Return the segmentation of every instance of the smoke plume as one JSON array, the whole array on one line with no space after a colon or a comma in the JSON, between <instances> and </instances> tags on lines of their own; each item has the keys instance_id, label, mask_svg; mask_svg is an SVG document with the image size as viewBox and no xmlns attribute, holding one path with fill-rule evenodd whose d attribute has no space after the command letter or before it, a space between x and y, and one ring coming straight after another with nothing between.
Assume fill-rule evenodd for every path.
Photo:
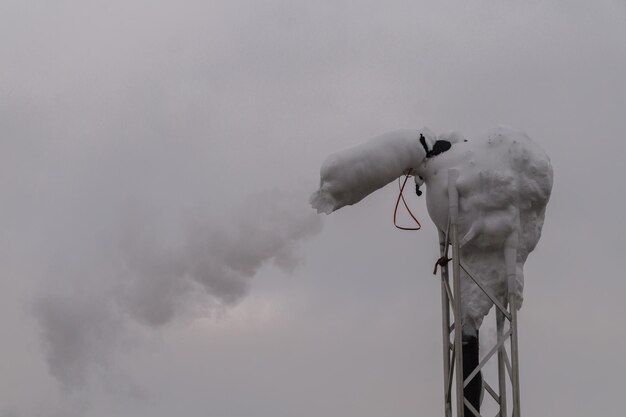
<instances>
[{"instance_id":1,"label":"smoke plume","mask_svg":"<svg viewBox=\"0 0 626 417\"><path fill-rule=\"evenodd\" d=\"M148 213L136 212L121 225L111 244L100 243L90 249L91 256L73 263L61 263L50 273L59 286L55 291L46 290L35 302L35 313L41 327L50 371L67 387L72 388L85 382L87 377L104 369L110 350L114 348L130 322L154 327L167 324L179 315L201 310L209 315L241 301L248 291L250 280L262 266L270 263L286 271L292 271L299 263L297 247L300 241L316 234L321 228L321 219L306 208L306 200L297 195L273 191L246 199L244 206L219 221L192 215L184 220L179 235L168 233Z\"/></svg>"}]
</instances>

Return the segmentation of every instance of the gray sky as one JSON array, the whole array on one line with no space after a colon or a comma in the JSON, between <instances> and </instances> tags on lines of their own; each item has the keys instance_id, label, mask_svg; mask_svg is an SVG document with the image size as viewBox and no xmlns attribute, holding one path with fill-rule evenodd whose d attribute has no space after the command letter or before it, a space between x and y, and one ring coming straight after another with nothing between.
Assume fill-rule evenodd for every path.
<instances>
[{"instance_id":1,"label":"gray sky","mask_svg":"<svg viewBox=\"0 0 626 417\"><path fill-rule=\"evenodd\" d=\"M440 414L442 390L438 283L430 273L437 257L436 234L428 220L423 199L411 199L425 227L415 234L396 231L390 223L396 190L391 185L358 204L321 219L305 203L317 184L319 166L327 154L389 130L427 126L436 131L456 129L471 137L503 123L527 131L552 157L556 179L541 242L526 264L525 304L520 316L522 399L525 416L621 416L626 333L620 321L626 284L618 267L626 231L622 215L626 118L626 3L622 1L361 1L309 2L274 0L160 2L111 0L104 2L0 0L0 254L1 268L0 323L5 335L0 344L0 417L214 416L219 417L407 416Z\"/></svg>"}]
</instances>

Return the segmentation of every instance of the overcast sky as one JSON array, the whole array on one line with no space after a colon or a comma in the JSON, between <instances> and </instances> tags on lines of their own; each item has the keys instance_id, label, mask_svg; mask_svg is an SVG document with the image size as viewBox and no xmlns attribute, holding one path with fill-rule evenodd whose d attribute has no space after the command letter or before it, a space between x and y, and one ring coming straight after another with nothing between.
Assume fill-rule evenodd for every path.
<instances>
[{"instance_id":1,"label":"overcast sky","mask_svg":"<svg viewBox=\"0 0 626 417\"><path fill-rule=\"evenodd\" d=\"M360 417L441 415L442 389L439 285L430 273L438 252L436 232L427 217L424 199L410 198L425 228L411 233L396 231L391 222L396 189L392 184L355 206L321 218L306 203L317 184L320 164L327 154L393 129L429 127L435 131L455 129L471 138L501 123L526 131L552 157L555 179L541 242L526 264L525 304L520 314L522 411L527 416L622 417L626 343L623 266L624 156L626 152L626 9L624 0L576 1L361 1L227 0L171 2L130 0L62 1L0 0L0 327L0 417L251 417ZM491 338L494 329L486 323L480 337Z\"/></svg>"}]
</instances>

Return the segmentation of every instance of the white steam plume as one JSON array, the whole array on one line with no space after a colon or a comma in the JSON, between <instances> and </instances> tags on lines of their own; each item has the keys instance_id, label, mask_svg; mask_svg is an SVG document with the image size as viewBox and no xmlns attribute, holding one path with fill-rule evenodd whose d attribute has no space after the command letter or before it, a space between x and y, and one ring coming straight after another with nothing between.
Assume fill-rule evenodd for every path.
<instances>
[{"instance_id":1,"label":"white steam plume","mask_svg":"<svg viewBox=\"0 0 626 417\"><path fill-rule=\"evenodd\" d=\"M130 321L151 326L161 326L173 320L176 316L198 308L209 313L225 308L236 303L246 295L250 280L261 267L270 262L282 269L292 271L299 263L297 248L300 241L316 234L321 228L321 219L306 209L306 200L296 195L275 191L250 197L245 204L246 210L238 210L219 224L196 218L187 221L181 236L173 238L144 216L133 215L131 222L122 225L113 245L94 247L90 252L97 255L72 265L61 263L51 278L62 286L53 291L47 291L35 301L35 314L41 326L49 366L52 374L70 388L83 383L91 371L104 369L109 353ZM202 306L193 305L191 294L203 289Z\"/></svg>"}]
</instances>

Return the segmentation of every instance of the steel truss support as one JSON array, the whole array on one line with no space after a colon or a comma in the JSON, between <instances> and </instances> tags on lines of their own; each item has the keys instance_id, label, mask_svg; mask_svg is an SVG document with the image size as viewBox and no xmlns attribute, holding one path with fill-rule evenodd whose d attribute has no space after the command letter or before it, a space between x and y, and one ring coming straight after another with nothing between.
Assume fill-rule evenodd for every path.
<instances>
[{"instance_id":1,"label":"steel truss support","mask_svg":"<svg viewBox=\"0 0 626 417\"><path fill-rule=\"evenodd\" d=\"M458 192L456 186L458 171L451 169L448 173L449 216L447 230L439 232L441 263L441 285L444 391L445 417L484 417L464 397L464 388L492 358L497 360L498 378L497 385L492 386L483 376L483 389L497 404L498 411L495 417L521 417L520 407L517 318L516 300L513 291L507 291L506 301L496 298L481 282L480 278L461 263L460 256L459 237L457 233L458 213ZM494 304L496 312L497 341L480 360L478 366L467 376L463 378L462 308L461 291L461 270L489 297ZM517 235L513 233L507 240L504 250L505 261L507 266L507 280L508 288L515 288ZM507 393L511 394L511 414L507 414ZM449 246L452 247L451 268L447 262ZM470 410L470 415L465 415L464 405Z\"/></svg>"}]
</instances>

